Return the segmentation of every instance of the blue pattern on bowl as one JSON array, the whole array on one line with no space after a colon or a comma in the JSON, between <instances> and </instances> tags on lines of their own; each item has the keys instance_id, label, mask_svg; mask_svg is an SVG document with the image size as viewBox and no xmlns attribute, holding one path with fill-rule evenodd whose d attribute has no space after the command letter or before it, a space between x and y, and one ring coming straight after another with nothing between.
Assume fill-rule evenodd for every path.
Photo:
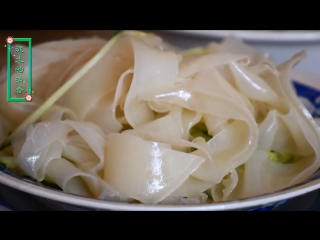
<instances>
[{"instance_id":1,"label":"blue pattern on bowl","mask_svg":"<svg viewBox=\"0 0 320 240\"><path fill-rule=\"evenodd\" d=\"M293 85L298 95L309 111L312 116L318 118L320 117L320 91L318 90L303 84L296 81L293 81Z\"/></svg>"},{"instance_id":2,"label":"blue pattern on bowl","mask_svg":"<svg viewBox=\"0 0 320 240\"><path fill-rule=\"evenodd\" d=\"M3 207L9 210L14 211L16 210L16 208L9 204L0 196L0 207ZM1 168L0 170L1 172Z\"/></svg>"},{"instance_id":3,"label":"blue pattern on bowl","mask_svg":"<svg viewBox=\"0 0 320 240\"><path fill-rule=\"evenodd\" d=\"M320 117L320 91L311 87L298 82L293 80L293 85L298 95L312 115L312 116L317 118ZM75 206L64 203L57 202L47 199L36 197L39 201L45 205L51 210L65 210L88 211L94 211L96 210L83 207ZM61 190L46 186L40 182L35 181L31 178L23 177L16 173L6 168L0 164L0 171L1 171L11 176L19 179L26 182L46 188L55 191L61 191ZM239 209L239 211L270 211L275 210L284 205L288 203L290 199L286 200L261 206L251 208ZM288 188L286 189L290 189L316 179L320 179L320 169L308 179L294 186ZM320 190L317 199L311 210L316 211L320 211ZM15 208L11 206L3 200L0 195L0 205L15 211Z\"/></svg>"},{"instance_id":4,"label":"blue pattern on bowl","mask_svg":"<svg viewBox=\"0 0 320 240\"><path fill-rule=\"evenodd\" d=\"M270 211L274 210L287 203L290 200L286 200L278 202L277 202L270 205L266 205L257 207L251 208L242 209L241 211Z\"/></svg>"}]
</instances>

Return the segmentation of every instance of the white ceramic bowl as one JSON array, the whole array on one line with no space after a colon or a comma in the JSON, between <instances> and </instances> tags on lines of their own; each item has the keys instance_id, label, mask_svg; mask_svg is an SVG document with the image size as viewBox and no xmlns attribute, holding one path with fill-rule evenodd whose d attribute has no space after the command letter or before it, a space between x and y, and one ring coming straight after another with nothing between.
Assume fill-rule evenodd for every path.
<instances>
[{"instance_id":1,"label":"white ceramic bowl","mask_svg":"<svg viewBox=\"0 0 320 240\"><path fill-rule=\"evenodd\" d=\"M299 42L303 41L307 42L320 41L320 30L176 30L170 31L184 34L200 36L218 37L221 38L227 37L229 35L235 35L245 40L254 41L282 42Z\"/></svg>"},{"instance_id":2,"label":"white ceramic bowl","mask_svg":"<svg viewBox=\"0 0 320 240\"><path fill-rule=\"evenodd\" d=\"M35 196L37 200L46 205L49 209L58 210L143 210L147 211L168 210L181 211L179 210L197 211L201 210L205 211L222 210L237 210L264 211L273 210L282 205L287 203L294 197L302 195L320 188L320 169L312 176L307 180L292 187L269 194L241 200L232 201L198 205L171 206L163 205L154 205L134 204L110 202L67 194L58 190L53 189L34 182L29 179L22 177L7 169L0 166L0 183L19 190L26 192ZM292 76L293 82L298 94L309 107L310 111L314 116L319 117L320 103L320 79L303 72L295 71Z\"/></svg>"}]
</instances>

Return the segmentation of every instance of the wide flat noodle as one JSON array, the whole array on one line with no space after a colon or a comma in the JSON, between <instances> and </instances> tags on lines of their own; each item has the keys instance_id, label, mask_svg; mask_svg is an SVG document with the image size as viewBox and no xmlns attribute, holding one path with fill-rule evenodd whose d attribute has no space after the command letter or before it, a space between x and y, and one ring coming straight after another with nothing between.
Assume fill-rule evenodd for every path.
<instances>
[{"instance_id":1,"label":"wide flat noodle","mask_svg":"<svg viewBox=\"0 0 320 240\"><path fill-rule=\"evenodd\" d=\"M183 58L180 64L179 75L180 78L186 78L191 77L195 74L209 68L221 66L233 62L248 62L249 58L248 57L244 55L228 53L224 52L225 53L214 54L210 54L198 57L187 58Z\"/></svg>"},{"instance_id":2,"label":"wide flat noodle","mask_svg":"<svg viewBox=\"0 0 320 240\"><path fill-rule=\"evenodd\" d=\"M36 92L36 97L28 104L16 102L7 102L6 98L7 96L7 81L3 81L0 87L0 114L12 123L12 128L19 124L38 107L46 99L66 81L74 69L81 66L98 52L98 51L106 42L105 40L92 38L94 39L81 39L76 41L68 40L64 40L52 42L34 46L32 50L33 52L32 80L33 88ZM13 70L12 79L19 74ZM24 74L27 74L28 69L27 66L24 70ZM6 78L6 75L1 76Z\"/></svg>"},{"instance_id":3,"label":"wide flat noodle","mask_svg":"<svg viewBox=\"0 0 320 240\"><path fill-rule=\"evenodd\" d=\"M212 43L208 45L209 49L213 49L215 51L213 52L222 53L226 53L242 54L246 56L247 56L250 61L250 65L255 65L261 63L261 62L266 60L269 58L268 54L262 51L247 44L246 44L238 38L234 36L232 36L225 38L220 44Z\"/></svg>"},{"instance_id":4,"label":"wide flat noodle","mask_svg":"<svg viewBox=\"0 0 320 240\"><path fill-rule=\"evenodd\" d=\"M291 109L285 114L274 110L270 111L259 127L259 141L258 148L250 160L245 165L243 191L239 195L233 197L248 197L275 191L295 184L306 179L319 168L320 164L319 154L320 152L319 148L320 144L319 129L310 115L294 93L288 73L294 65L304 57L302 52L285 63L278 67L280 72L278 83L282 91L283 98ZM268 154L270 150L289 155L292 160L285 163L277 162L271 160Z\"/></svg>"},{"instance_id":5,"label":"wide flat noodle","mask_svg":"<svg viewBox=\"0 0 320 240\"><path fill-rule=\"evenodd\" d=\"M211 195L214 201L217 202L224 201L228 200L228 199L238 184L239 177L238 176L237 170L232 170L221 182L221 183L215 185L210 189L211 191Z\"/></svg>"},{"instance_id":6,"label":"wide flat noodle","mask_svg":"<svg viewBox=\"0 0 320 240\"><path fill-rule=\"evenodd\" d=\"M144 203L155 204L167 197L181 185L189 176L204 160L203 158L173 150L160 143L142 140L141 138L128 134L112 133L108 135L108 149L106 153L104 179L107 182L121 193Z\"/></svg>"},{"instance_id":7,"label":"wide flat noodle","mask_svg":"<svg viewBox=\"0 0 320 240\"><path fill-rule=\"evenodd\" d=\"M120 37L118 41L113 46L101 59L98 63L94 66L79 80L77 84L67 91L63 97L59 99L57 103L60 105L73 110L80 120L84 120L90 111L98 102L101 98L116 91L118 81L123 72L129 69L133 66L133 58L132 49L128 40L128 38ZM113 103L108 98L109 105Z\"/></svg>"},{"instance_id":8,"label":"wide flat noodle","mask_svg":"<svg viewBox=\"0 0 320 240\"><path fill-rule=\"evenodd\" d=\"M191 176L177 189L171 194L171 196L184 197L190 198L195 197L201 193L205 192L207 190L214 185L214 182L208 182L200 180Z\"/></svg>"},{"instance_id":9,"label":"wide flat noodle","mask_svg":"<svg viewBox=\"0 0 320 240\"><path fill-rule=\"evenodd\" d=\"M93 122L97 124L106 132L119 132L123 128L123 124L121 122L118 118L117 113L117 108L120 104L121 99L128 91L132 80L132 76L133 70L129 69L120 76L116 90L107 94L99 100L95 106L93 107L85 118L86 122L87 121Z\"/></svg>"},{"instance_id":10,"label":"wide flat noodle","mask_svg":"<svg viewBox=\"0 0 320 240\"><path fill-rule=\"evenodd\" d=\"M194 148L199 150L201 154L209 159L209 161L213 161L209 153L207 148L202 144L195 142L189 142L189 135L185 134L186 130L185 127L189 128L190 124L186 125L187 121L183 122L181 117L185 116L180 108L176 108L166 116L160 118L145 124L141 125L134 129L125 131L122 133L131 134L143 138L144 140L151 141L160 142L168 144L175 150L186 152L189 149ZM186 119L185 120L193 121L196 119Z\"/></svg>"},{"instance_id":11,"label":"wide flat noodle","mask_svg":"<svg viewBox=\"0 0 320 240\"><path fill-rule=\"evenodd\" d=\"M84 189L83 180L93 196L108 199L120 198L119 194L98 176L98 173L102 168L104 164L104 152L105 144L104 135L98 126L88 123L82 123L69 120L63 121L45 121L28 127L25 139L17 137L13 139L14 155L20 168L30 176L41 182L48 173L63 190L72 193L84 193L88 191ZM72 164L62 157L64 150L68 142L68 134L74 131L76 131L91 149L91 153L94 153L97 157L85 159L88 161L82 161L78 159ZM71 157L79 153L76 148L73 148L74 152L69 152L65 157L73 158ZM62 173L57 165L66 167ZM83 181L78 180L80 176ZM104 192L104 196L100 195Z\"/></svg>"},{"instance_id":12,"label":"wide flat noodle","mask_svg":"<svg viewBox=\"0 0 320 240\"><path fill-rule=\"evenodd\" d=\"M78 169L68 161L62 158L56 158L49 162L46 171L47 176L51 179L66 192L78 195L85 196L93 196L85 183L82 178L88 178L87 182L88 181L97 181L89 174L84 173Z\"/></svg>"},{"instance_id":13,"label":"wide flat noodle","mask_svg":"<svg viewBox=\"0 0 320 240\"><path fill-rule=\"evenodd\" d=\"M174 52L167 52L152 48L135 38L131 37L130 40L132 44L134 53L134 61L135 63L133 79L124 106L124 114L129 124L134 128L155 118L154 112L149 107L146 102L140 101L139 96L141 93L152 89L156 89L160 87L173 85L177 79L178 72L179 58Z\"/></svg>"},{"instance_id":14,"label":"wide flat noodle","mask_svg":"<svg viewBox=\"0 0 320 240\"><path fill-rule=\"evenodd\" d=\"M145 94L142 98L148 101L156 101L175 104L181 107L204 114L216 116L225 119L231 119L236 120L228 132L220 138L218 133L217 138L212 138L208 143L207 149L212 157L213 162L208 159L205 163L191 175L205 181L212 181L219 183L225 175L248 160L256 147L257 141L258 130L254 119L250 113L248 108L244 101L240 101L240 97L233 98L226 98L225 89L208 84L200 74L199 77L192 80L177 84L170 88L165 89L161 89L157 92ZM196 151L191 154L197 155L201 155L200 151ZM216 79L213 71L213 77L212 82ZM207 73L205 76L209 76ZM237 98L239 101L235 101Z\"/></svg>"}]
</instances>

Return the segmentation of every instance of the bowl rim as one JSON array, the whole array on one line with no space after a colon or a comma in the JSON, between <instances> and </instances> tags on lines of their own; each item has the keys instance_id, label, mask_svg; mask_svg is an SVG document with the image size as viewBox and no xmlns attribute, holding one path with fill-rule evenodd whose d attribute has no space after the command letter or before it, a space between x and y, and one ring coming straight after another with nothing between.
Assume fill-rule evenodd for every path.
<instances>
[{"instance_id":1,"label":"bowl rim","mask_svg":"<svg viewBox=\"0 0 320 240\"><path fill-rule=\"evenodd\" d=\"M283 31L273 30L164 30L168 32L198 36L205 37L209 37L224 38L230 35L234 35L243 39L243 40L263 42L309 42L320 41L320 30L287 30Z\"/></svg>"},{"instance_id":2,"label":"bowl rim","mask_svg":"<svg viewBox=\"0 0 320 240\"><path fill-rule=\"evenodd\" d=\"M293 198L316 190L320 188L320 178L312 180L308 182L303 182L289 188L266 194L260 196L243 199L221 202L204 204L190 205L164 205L132 204L120 202L113 202L79 196L70 194L60 191L39 186L11 176L0 169L0 183L13 188L33 195L51 200L85 208L88 209L122 211L216 211L237 210L268 205ZM291 79L295 81L320 90L320 78L299 70L293 70L292 72Z\"/></svg>"},{"instance_id":3,"label":"bowl rim","mask_svg":"<svg viewBox=\"0 0 320 240\"><path fill-rule=\"evenodd\" d=\"M123 211L216 211L237 210L249 208L253 208L283 201L314 191L320 188L320 179L318 179L302 184L291 189L283 190L273 193L266 194L262 196L254 197L242 200L237 200L225 202L191 205L159 205L137 204L132 204L120 202L113 202L79 196L70 194L57 190L53 190L29 183L9 175L1 171L0 172L0 183L18 190L40 197L55 201L86 208L100 210Z\"/></svg>"}]
</instances>

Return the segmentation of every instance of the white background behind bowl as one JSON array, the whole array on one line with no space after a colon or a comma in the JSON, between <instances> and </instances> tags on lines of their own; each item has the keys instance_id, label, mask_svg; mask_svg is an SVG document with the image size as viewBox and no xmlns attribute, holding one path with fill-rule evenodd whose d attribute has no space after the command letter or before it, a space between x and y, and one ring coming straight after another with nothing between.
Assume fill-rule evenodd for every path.
<instances>
[{"instance_id":1,"label":"white background behind bowl","mask_svg":"<svg viewBox=\"0 0 320 240\"><path fill-rule=\"evenodd\" d=\"M243 37L246 42L269 53L273 61L277 64L287 60L295 53L303 50L307 50L307 58L296 66L296 69L302 70L320 77L320 31L312 33L307 31L305 32L287 33L283 36L279 33L267 32L255 33L250 36L250 31L238 31L238 35ZM198 46L204 46L213 41L219 41L231 32L226 30L224 35L222 31L206 30L167 30L165 31L154 31L172 44L184 48L188 48ZM288 37L293 37L290 41Z\"/></svg>"},{"instance_id":2,"label":"white background behind bowl","mask_svg":"<svg viewBox=\"0 0 320 240\"><path fill-rule=\"evenodd\" d=\"M169 31L178 33L183 34L199 36L220 37L225 37L231 34L239 37L245 40L261 41L276 42L302 42L300 41L309 42L320 41L320 30L169 30Z\"/></svg>"}]
</instances>

